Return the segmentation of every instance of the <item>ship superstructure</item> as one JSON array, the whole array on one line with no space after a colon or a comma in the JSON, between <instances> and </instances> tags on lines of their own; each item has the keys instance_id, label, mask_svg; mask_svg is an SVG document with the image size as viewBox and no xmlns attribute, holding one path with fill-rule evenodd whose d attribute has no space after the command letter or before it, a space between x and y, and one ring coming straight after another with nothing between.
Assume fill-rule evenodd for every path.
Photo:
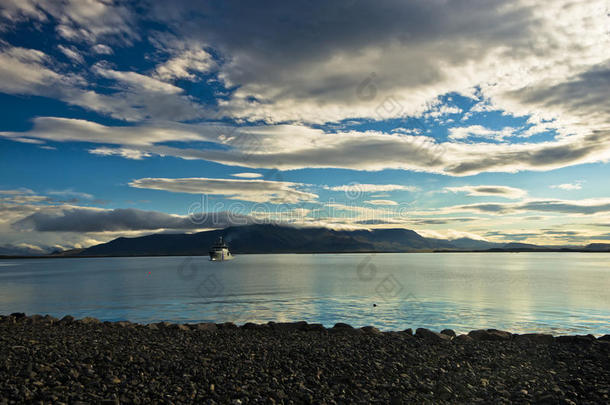
<instances>
[{"instance_id":1,"label":"ship superstructure","mask_svg":"<svg viewBox=\"0 0 610 405\"><path fill-rule=\"evenodd\" d=\"M223 261L230 260L234 258L229 249L228 245L224 241L222 235L217 242L213 245L209 252L211 262L212 261Z\"/></svg>"}]
</instances>

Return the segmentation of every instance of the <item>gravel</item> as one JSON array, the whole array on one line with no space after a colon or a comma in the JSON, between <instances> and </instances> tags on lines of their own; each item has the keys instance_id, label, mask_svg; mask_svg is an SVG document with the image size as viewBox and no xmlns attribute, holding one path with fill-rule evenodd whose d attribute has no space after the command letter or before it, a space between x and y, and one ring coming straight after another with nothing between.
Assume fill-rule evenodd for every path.
<instances>
[{"instance_id":1,"label":"gravel","mask_svg":"<svg viewBox=\"0 0 610 405\"><path fill-rule=\"evenodd\" d=\"M93 318L78 320L68 316L60 320L47 316L14 314L0 317L0 404L25 403L91 403L108 404L131 403L277 404L418 403L508 403L591 404L610 403L610 336L596 338L592 335L555 337L541 334L518 335L496 330L475 331L454 337L450 331L439 333L419 328L416 332L381 332L374 327L354 328L343 323L328 329L319 324L293 323L246 324L240 327L230 323L189 325L166 323L140 325L127 322L101 322Z\"/></svg>"}]
</instances>

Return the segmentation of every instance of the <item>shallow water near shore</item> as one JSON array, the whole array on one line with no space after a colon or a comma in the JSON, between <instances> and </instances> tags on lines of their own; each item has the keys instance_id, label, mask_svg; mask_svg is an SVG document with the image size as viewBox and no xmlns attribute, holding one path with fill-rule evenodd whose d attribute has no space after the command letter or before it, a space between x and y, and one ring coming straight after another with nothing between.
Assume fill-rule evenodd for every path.
<instances>
[{"instance_id":1,"label":"shallow water near shore","mask_svg":"<svg viewBox=\"0 0 610 405\"><path fill-rule=\"evenodd\" d=\"M166 321L187 323L231 321L235 323L302 320L331 326L338 321L357 326L372 325L384 330L424 327L434 330L449 328L462 332L482 328L497 328L519 333L529 332L610 334L610 256L606 254L584 253L419 253L414 254L306 254L240 255L230 262L211 262L205 257L87 258L0 260L0 313L20 312L81 317L90 316L109 321L126 320L144 323Z\"/></svg>"}]
</instances>

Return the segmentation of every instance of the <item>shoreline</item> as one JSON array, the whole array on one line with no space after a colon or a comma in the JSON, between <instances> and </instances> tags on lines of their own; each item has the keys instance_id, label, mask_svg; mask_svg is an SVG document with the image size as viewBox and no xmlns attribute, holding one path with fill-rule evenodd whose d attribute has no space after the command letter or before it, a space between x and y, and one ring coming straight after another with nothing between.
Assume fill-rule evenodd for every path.
<instances>
[{"instance_id":1,"label":"shoreline","mask_svg":"<svg viewBox=\"0 0 610 405\"><path fill-rule=\"evenodd\" d=\"M450 329L435 332L425 328L409 328L401 330L391 330L379 329L373 326L365 326L359 327L340 322L331 327L327 327L320 323L309 323L305 321L276 322L272 321L265 323L246 322L242 324L236 324L230 321L218 323L212 322L177 322L161 321L146 323L125 320L105 321L92 317L76 318L70 315L66 315L61 319L48 314L44 315L36 314L28 315L24 313L12 313L8 315L0 314L0 324L15 324L61 326L73 324L92 325L100 325L108 327L145 328L154 330L165 329L174 329L186 331L211 330L274 330L282 329L305 332L312 331L334 333L340 330L344 332L348 331L355 335L372 333L377 334L385 334L406 333L416 337L423 337L416 334L418 330L431 332L437 335L449 335L449 342L455 338L475 335L480 340L509 341L514 338L523 339L534 336L544 336L551 339L560 341L573 338L610 341L610 329L607 333L597 334L590 333L582 334L559 334L555 335L544 332L531 332L519 333L491 328L485 329L475 329L464 333L460 333ZM481 337L480 331L491 331L497 335L490 338Z\"/></svg>"},{"instance_id":2,"label":"shoreline","mask_svg":"<svg viewBox=\"0 0 610 405\"><path fill-rule=\"evenodd\" d=\"M475 331L456 336L448 329L441 333L424 329L382 332L372 327L354 328L344 323L330 328L304 322L253 324L214 323L182 324L169 323L137 324L125 321L102 322L94 318L73 319L15 313L0 318L0 373L0 404L28 402L150 403L328 403L477 403L498 402L571 404L608 402L610 393L610 336L577 335L517 334L492 329Z\"/></svg>"}]
</instances>

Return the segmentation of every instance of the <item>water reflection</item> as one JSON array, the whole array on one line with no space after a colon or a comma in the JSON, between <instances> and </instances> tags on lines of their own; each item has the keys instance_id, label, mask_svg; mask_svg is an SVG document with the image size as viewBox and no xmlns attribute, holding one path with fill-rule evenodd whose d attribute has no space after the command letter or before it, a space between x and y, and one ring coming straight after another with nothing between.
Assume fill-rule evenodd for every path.
<instances>
[{"instance_id":1,"label":"water reflection","mask_svg":"<svg viewBox=\"0 0 610 405\"><path fill-rule=\"evenodd\" d=\"M373 325L385 330L424 327L439 330L447 327L460 331L491 327L520 332L585 333L601 334L610 332L610 313L607 290L610 285L610 272L606 254L503 253L407 254L275 255L243 255L230 262L212 263L201 257L119 258L0 261L0 312L48 313L54 315L94 316L104 320L127 319L138 322L170 321L187 322L255 322L303 320L331 325L337 322L346 322L356 326Z\"/></svg>"}]
</instances>

